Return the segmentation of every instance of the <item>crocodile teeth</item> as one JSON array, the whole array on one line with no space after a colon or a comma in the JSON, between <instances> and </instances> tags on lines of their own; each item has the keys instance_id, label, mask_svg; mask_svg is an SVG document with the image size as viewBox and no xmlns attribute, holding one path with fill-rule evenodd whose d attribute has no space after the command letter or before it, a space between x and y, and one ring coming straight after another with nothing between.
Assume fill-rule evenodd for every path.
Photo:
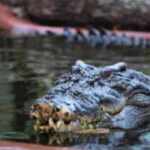
<instances>
[{"instance_id":1,"label":"crocodile teeth","mask_svg":"<svg viewBox=\"0 0 150 150\"><path fill-rule=\"evenodd\" d=\"M55 130L56 128L56 126L52 118L49 118L48 123L50 128L51 128Z\"/></svg>"},{"instance_id":2,"label":"crocodile teeth","mask_svg":"<svg viewBox=\"0 0 150 150\"><path fill-rule=\"evenodd\" d=\"M71 112L65 107L63 107L60 109L61 110L57 112L58 117L63 119L64 118L68 116L70 116Z\"/></svg>"},{"instance_id":3,"label":"crocodile teeth","mask_svg":"<svg viewBox=\"0 0 150 150\"><path fill-rule=\"evenodd\" d=\"M79 126L77 125L80 125L75 122L70 122L70 123L66 125L64 121L62 120L60 120L58 121L56 127L57 125L57 130L60 132L72 131L76 129L79 129Z\"/></svg>"},{"instance_id":4,"label":"crocodile teeth","mask_svg":"<svg viewBox=\"0 0 150 150\"><path fill-rule=\"evenodd\" d=\"M33 118L38 119L40 118L40 114L37 112L32 112L30 115L31 119L35 119Z\"/></svg>"},{"instance_id":5,"label":"crocodile teeth","mask_svg":"<svg viewBox=\"0 0 150 150\"><path fill-rule=\"evenodd\" d=\"M43 133L43 131L47 133L48 133L50 128L48 127L50 126L44 125L46 126L41 126L39 127L40 131L42 131Z\"/></svg>"},{"instance_id":6,"label":"crocodile teeth","mask_svg":"<svg viewBox=\"0 0 150 150\"><path fill-rule=\"evenodd\" d=\"M56 119L62 120L66 123L64 124L69 124L73 119L74 121L75 116L68 108L64 107L61 108L54 113L53 114L53 118L58 118Z\"/></svg>"},{"instance_id":7,"label":"crocodile teeth","mask_svg":"<svg viewBox=\"0 0 150 150\"><path fill-rule=\"evenodd\" d=\"M32 119L36 118L34 119L39 119L40 117L39 112L37 106L38 108L39 104L35 104L37 105L32 105L30 115L30 116Z\"/></svg>"},{"instance_id":8,"label":"crocodile teeth","mask_svg":"<svg viewBox=\"0 0 150 150\"><path fill-rule=\"evenodd\" d=\"M32 109L31 112L30 117L31 115L31 118L41 119L48 120L49 116L52 114L53 110L54 109L50 106L46 104L37 104L33 105L31 109Z\"/></svg>"},{"instance_id":9,"label":"crocodile teeth","mask_svg":"<svg viewBox=\"0 0 150 150\"><path fill-rule=\"evenodd\" d=\"M79 121L72 121L68 126L68 130L71 131L75 130L79 130L80 129L79 125L80 127Z\"/></svg>"},{"instance_id":10,"label":"crocodile teeth","mask_svg":"<svg viewBox=\"0 0 150 150\"><path fill-rule=\"evenodd\" d=\"M47 118L51 115L53 110L50 106L51 105L44 104L40 104L41 112L42 112L42 116L43 118Z\"/></svg>"},{"instance_id":11,"label":"crocodile teeth","mask_svg":"<svg viewBox=\"0 0 150 150\"><path fill-rule=\"evenodd\" d=\"M58 131L59 130L61 132L63 132L67 130L67 126L65 124L63 120L59 120L57 123L56 127Z\"/></svg>"}]
</instances>

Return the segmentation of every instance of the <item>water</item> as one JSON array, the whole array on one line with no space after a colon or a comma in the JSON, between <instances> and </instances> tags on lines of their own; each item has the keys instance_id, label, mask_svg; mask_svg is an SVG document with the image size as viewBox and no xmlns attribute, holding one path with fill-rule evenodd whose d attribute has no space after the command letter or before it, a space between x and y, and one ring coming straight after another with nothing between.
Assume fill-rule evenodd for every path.
<instances>
[{"instance_id":1,"label":"water","mask_svg":"<svg viewBox=\"0 0 150 150\"><path fill-rule=\"evenodd\" d=\"M150 70L149 66L150 62L150 53L149 49L144 50L136 48L135 49L127 48L106 48L92 48L85 45L78 45L68 44L61 39L49 39L45 37L38 37L40 38L9 39L1 38L0 43L0 139L10 139L17 140L30 141L30 135L31 133L29 121L29 117L28 113L32 102L37 98L45 94L48 88L52 86L54 80L61 74L67 71L73 65L75 61L79 59L83 60L87 63L93 64L99 66L109 65L115 63L119 61L125 61L130 67L135 69L140 70L150 75ZM109 136L109 142L117 138L120 140L121 133L118 131ZM101 140L101 144L105 144L106 140ZM132 140L132 137L130 133L127 138L131 137ZM116 143L119 140L115 140Z\"/></svg>"}]
</instances>

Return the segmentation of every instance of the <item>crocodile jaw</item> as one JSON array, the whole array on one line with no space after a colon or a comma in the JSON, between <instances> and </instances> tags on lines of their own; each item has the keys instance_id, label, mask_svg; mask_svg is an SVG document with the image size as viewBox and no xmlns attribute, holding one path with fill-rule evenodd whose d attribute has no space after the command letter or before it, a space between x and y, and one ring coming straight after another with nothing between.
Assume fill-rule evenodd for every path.
<instances>
[{"instance_id":1,"label":"crocodile jaw","mask_svg":"<svg viewBox=\"0 0 150 150\"><path fill-rule=\"evenodd\" d=\"M41 104L36 104L32 105L30 116L34 120L34 124L33 127L36 132L40 133L59 132L74 132L79 131L83 129L95 129L97 128L97 124L103 119L109 116L100 111L98 114L98 118L97 116L96 118L85 115L81 116L82 115L75 114L69 111L68 109L64 108L59 109L55 107L45 103L39 103Z\"/></svg>"},{"instance_id":2,"label":"crocodile jaw","mask_svg":"<svg viewBox=\"0 0 150 150\"><path fill-rule=\"evenodd\" d=\"M75 119L75 115L69 111L65 108L59 109L51 106L45 103L40 103L42 104L36 104L32 105L31 112L30 114L31 118L35 119L34 125L33 127L36 132L51 132L49 131L58 132L62 132L71 131L79 128L79 122Z\"/></svg>"}]
</instances>

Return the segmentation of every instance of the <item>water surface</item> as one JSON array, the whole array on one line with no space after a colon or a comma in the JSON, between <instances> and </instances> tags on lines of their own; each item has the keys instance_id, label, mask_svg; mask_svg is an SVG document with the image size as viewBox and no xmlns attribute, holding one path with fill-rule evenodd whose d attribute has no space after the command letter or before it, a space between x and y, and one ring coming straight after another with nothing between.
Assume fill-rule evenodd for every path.
<instances>
[{"instance_id":1,"label":"water surface","mask_svg":"<svg viewBox=\"0 0 150 150\"><path fill-rule=\"evenodd\" d=\"M75 62L75 61L79 59L83 60L87 63L93 64L99 66L109 65L121 61L125 61L129 67L142 71L150 75L150 70L149 66L150 62L150 52L148 49L130 48L94 48L83 45L68 44L60 39L51 39L43 37L37 38L29 38L17 39L1 38L0 43L0 139L30 140L29 130L28 128L30 125L28 121L29 119L28 113L31 103L37 98L45 94L48 89L52 86L54 80L61 74L68 71ZM105 144L106 141L101 140L101 144ZM120 132L116 134L121 136L122 133Z\"/></svg>"}]
</instances>

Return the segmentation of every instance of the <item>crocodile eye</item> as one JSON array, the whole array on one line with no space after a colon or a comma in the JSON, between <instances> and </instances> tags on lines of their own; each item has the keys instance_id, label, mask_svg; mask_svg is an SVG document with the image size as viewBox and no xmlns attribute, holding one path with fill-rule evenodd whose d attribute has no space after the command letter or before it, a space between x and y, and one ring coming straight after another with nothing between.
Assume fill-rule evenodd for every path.
<instances>
[{"instance_id":1,"label":"crocodile eye","mask_svg":"<svg viewBox=\"0 0 150 150\"><path fill-rule=\"evenodd\" d=\"M107 78L112 74L112 70L110 69L106 70L105 69L102 73L102 77Z\"/></svg>"},{"instance_id":2,"label":"crocodile eye","mask_svg":"<svg viewBox=\"0 0 150 150\"><path fill-rule=\"evenodd\" d=\"M126 71L127 67L128 66L124 65L120 67L120 71L122 72Z\"/></svg>"}]
</instances>

